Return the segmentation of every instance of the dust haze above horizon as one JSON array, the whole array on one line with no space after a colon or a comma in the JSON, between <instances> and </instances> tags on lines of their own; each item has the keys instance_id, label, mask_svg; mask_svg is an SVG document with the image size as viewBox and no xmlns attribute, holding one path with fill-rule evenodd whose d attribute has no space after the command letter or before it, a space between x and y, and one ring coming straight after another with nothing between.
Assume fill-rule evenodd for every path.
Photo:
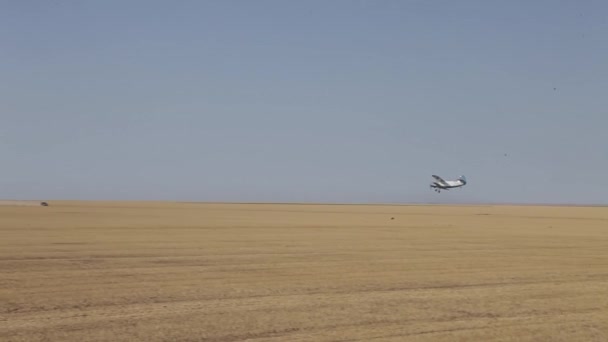
<instances>
[{"instance_id":1,"label":"dust haze above horizon","mask_svg":"<svg viewBox=\"0 0 608 342\"><path fill-rule=\"evenodd\" d=\"M0 155L2 159L0 199L89 199L266 202L418 202L461 203L466 202L608 204L608 133L608 96L607 3L599 1L562 2L406 1L317 1L295 2L269 1L110 1L99 2L49 1L5 2L0 5L1 72L3 77L0 94ZM469 182L464 188L438 194L428 189L432 173L452 180L464 173Z\"/></svg>"}]
</instances>

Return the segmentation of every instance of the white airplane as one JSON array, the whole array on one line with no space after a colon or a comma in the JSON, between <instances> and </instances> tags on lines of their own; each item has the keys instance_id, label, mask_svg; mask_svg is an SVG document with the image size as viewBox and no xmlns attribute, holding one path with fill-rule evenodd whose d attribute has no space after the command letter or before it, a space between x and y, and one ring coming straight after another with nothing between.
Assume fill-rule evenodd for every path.
<instances>
[{"instance_id":1,"label":"white airplane","mask_svg":"<svg viewBox=\"0 0 608 342\"><path fill-rule=\"evenodd\" d=\"M452 188L456 188L461 187L467 184L467 181L465 175L461 176L456 180L452 180L446 181L440 177L436 175L432 175L432 176L436 181L430 184L430 187L435 189L433 190L439 193L443 190L448 190Z\"/></svg>"}]
</instances>

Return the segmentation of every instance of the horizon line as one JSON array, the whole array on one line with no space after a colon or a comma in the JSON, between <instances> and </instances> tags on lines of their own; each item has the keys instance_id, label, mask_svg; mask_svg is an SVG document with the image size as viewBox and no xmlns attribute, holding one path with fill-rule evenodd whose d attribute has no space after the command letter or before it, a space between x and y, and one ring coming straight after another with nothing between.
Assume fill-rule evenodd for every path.
<instances>
[{"instance_id":1,"label":"horizon line","mask_svg":"<svg viewBox=\"0 0 608 342\"><path fill-rule=\"evenodd\" d=\"M266 202L262 201L196 201L170 200L153 200L149 199L145 200L124 200L116 199L112 200L106 199L68 199L46 200L38 200L32 199L28 200L0 199L0 203L5 202L49 202L53 201L66 202L142 202L198 204L213 204L258 205L341 205L364 206L425 206L429 205L446 206L518 206L556 206L579 207L608 207L608 204L594 203L550 203L536 202L532 203L520 202L471 202L451 203L429 202L388 202L384 203L378 202L310 202L306 201L302 202L276 202L270 201Z\"/></svg>"}]
</instances>

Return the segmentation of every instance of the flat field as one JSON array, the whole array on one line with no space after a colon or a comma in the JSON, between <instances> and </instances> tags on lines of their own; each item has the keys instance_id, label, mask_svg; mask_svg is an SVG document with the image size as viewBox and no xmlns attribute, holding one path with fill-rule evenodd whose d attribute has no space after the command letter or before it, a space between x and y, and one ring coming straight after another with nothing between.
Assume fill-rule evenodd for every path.
<instances>
[{"instance_id":1,"label":"flat field","mask_svg":"<svg viewBox=\"0 0 608 342\"><path fill-rule=\"evenodd\" d=\"M608 341L608 208L596 207L490 206L409 206L222 204L118 202L50 202L50 207L0 206L0 341L472 341Z\"/></svg>"}]
</instances>

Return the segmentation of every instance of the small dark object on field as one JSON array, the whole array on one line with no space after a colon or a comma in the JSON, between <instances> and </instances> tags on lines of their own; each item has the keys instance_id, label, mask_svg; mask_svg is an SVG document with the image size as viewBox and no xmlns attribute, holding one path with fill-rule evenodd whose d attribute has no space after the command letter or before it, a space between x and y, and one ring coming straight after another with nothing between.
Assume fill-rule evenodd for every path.
<instances>
[{"instance_id":1,"label":"small dark object on field","mask_svg":"<svg viewBox=\"0 0 608 342\"><path fill-rule=\"evenodd\" d=\"M391 217L391 220L394 220L394 217Z\"/></svg>"},{"instance_id":2,"label":"small dark object on field","mask_svg":"<svg viewBox=\"0 0 608 342\"><path fill-rule=\"evenodd\" d=\"M46 202L41 202L40 205L43 206L48 206L50 205Z\"/></svg>"}]
</instances>

